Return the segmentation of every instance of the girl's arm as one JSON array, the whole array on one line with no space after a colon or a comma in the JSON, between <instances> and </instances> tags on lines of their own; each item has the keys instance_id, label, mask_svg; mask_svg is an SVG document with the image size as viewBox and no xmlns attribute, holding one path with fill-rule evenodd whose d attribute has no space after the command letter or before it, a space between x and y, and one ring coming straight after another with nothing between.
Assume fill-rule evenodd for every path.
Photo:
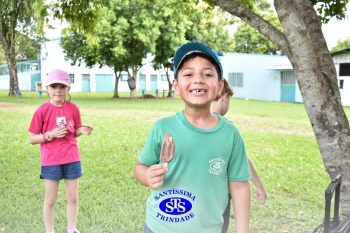
<instances>
[{"instance_id":1,"label":"girl's arm","mask_svg":"<svg viewBox=\"0 0 350 233\"><path fill-rule=\"evenodd\" d=\"M249 233L250 210L251 198L251 193L250 186L248 181L243 181L245 182L229 182L229 186L230 192L232 198L232 202L234 211L236 230L237 233Z\"/></svg>"},{"instance_id":2,"label":"girl's arm","mask_svg":"<svg viewBox=\"0 0 350 233\"><path fill-rule=\"evenodd\" d=\"M253 164L249 158L248 158L250 169L252 176L252 180L251 178L252 183L256 186L256 198L261 205L264 204L267 197L267 194L264 188L262 181L261 181L259 176Z\"/></svg>"},{"instance_id":3,"label":"girl's arm","mask_svg":"<svg viewBox=\"0 0 350 233\"><path fill-rule=\"evenodd\" d=\"M81 127L76 129L75 132L76 137L78 137L83 134L86 135L90 135L92 132L93 128L90 126L81 126Z\"/></svg>"},{"instance_id":4,"label":"girl's arm","mask_svg":"<svg viewBox=\"0 0 350 233\"><path fill-rule=\"evenodd\" d=\"M35 144L40 144L45 142L46 140L44 139L44 135L40 134L38 134L30 133L29 138L29 142L34 145Z\"/></svg>"},{"instance_id":5,"label":"girl's arm","mask_svg":"<svg viewBox=\"0 0 350 233\"><path fill-rule=\"evenodd\" d=\"M53 129L52 131L48 131L42 134L40 134L30 133L29 138L29 142L34 145L35 144L39 144L50 141L55 138L62 138L65 136L67 128L64 126L62 127Z\"/></svg>"}]
</instances>

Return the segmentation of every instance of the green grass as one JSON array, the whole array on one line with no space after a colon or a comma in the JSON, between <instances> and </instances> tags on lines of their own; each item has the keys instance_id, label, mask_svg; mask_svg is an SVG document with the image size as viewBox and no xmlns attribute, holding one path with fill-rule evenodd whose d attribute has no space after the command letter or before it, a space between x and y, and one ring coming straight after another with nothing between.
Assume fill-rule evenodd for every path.
<instances>
[{"instance_id":1,"label":"green grass","mask_svg":"<svg viewBox=\"0 0 350 233\"><path fill-rule=\"evenodd\" d=\"M83 136L78 139L82 157L83 174L80 187L80 211L78 219L78 226L81 232L102 233L110 232L117 233L131 233L142 232L145 218L145 202L151 190L139 184L133 176L133 168L150 128L157 119L171 115L182 109L184 105L180 98L138 99L129 99L129 93L121 93L121 98L117 99L111 98L113 93L71 93L72 101L80 107L83 123L94 127L93 133L90 137ZM232 99L230 110L226 116L233 121L240 130L245 141L248 154L255 165L268 193L267 203L262 208L254 198L256 188L252 187L251 233L310 232L322 222L324 210L324 191L330 180L325 170L312 129L303 105L299 104ZM40 165L39 145L29 145L27 131L32 116L37 107L49 99L44 94L42 100L36 92L23 92L21 98L7 97L7 91L0 91L0 232L13 233L43 232L42 209L44 194L43 181L39 179ZM58 233L65 232L66 223L64 182L61 182L56 206L55 229ZM232 232L234 225L233 220L229 228ZM350 109L346 108L348 114Z\"/></svg>"}]
</instances>

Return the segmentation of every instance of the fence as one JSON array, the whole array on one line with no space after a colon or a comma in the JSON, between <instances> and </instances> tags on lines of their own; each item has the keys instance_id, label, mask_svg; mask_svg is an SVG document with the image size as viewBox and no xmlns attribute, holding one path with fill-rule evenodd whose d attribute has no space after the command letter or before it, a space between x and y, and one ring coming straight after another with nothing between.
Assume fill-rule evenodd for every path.
<instances>
[{"instance_id":1,"label":"fence","mask_svg":"<svg viewBox=\"0 0 350 233\"><path fill-rule=\"evenodd\" d=\"M32 61L28 61L18 62L16 64L17 68L17 72L21 72L20 73L29 71L33 71L40 70L40 64L38 60L30 60ZM9 73L9 69L7 64L3 65L0 65L0 76L3 75L8 75Z\"/></svg>"}]
</instances>

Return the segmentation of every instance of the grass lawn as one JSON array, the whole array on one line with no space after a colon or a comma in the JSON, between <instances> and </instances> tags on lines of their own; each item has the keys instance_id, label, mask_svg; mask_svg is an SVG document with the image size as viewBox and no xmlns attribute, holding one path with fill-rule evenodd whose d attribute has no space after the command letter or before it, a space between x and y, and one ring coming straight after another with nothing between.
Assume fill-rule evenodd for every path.
<instances>
[{"instance_id":1,"label":"grass lawn","mask_svg":"<svg viewBox=\"0 0 350 233\"><path fill-rule=\"evenodd\" d=\"M142 232L145 218L145 202L151 191L137 182L133 175L133 168L148 133L154 122L160 118L171 115L183 109L183 103L180 98L138 99L129 99L129 93L121 93L121 99L111 99L112 93L71 93L72 101L79 106L84 124L94 126L94 131L90 137L83 136L78 139L82 156L83 176L80 183L80 210L78 220L78 228L83 233L131 233ZM252 187L251 233L263 232L293 232L297 233L310 232L322 222L324 210L324 191L330 180L326 172L303 104L267 102L237 99L232 99L230 109L226 116L236 124L244 138L248 154L255 165L268 193L267 203L261 207L254 198L256 188ZM44 188L43 181L39 179L40 167L39 145L31 145L28 141L29 134L27 130L33 114L37 107L49 99L44 94L41 100L37 92L22 92L22 96L18 98L7 96L8 91L0 91L0 233L20 233L45 232L42 217L42 208L44 196ZM64 183L61 181L58 200L56 205L55 226L56 233L64 233L66 228L65 199ZM234 224L232 220L229 231L233 232Z\"/></svg>"}]
</instances>

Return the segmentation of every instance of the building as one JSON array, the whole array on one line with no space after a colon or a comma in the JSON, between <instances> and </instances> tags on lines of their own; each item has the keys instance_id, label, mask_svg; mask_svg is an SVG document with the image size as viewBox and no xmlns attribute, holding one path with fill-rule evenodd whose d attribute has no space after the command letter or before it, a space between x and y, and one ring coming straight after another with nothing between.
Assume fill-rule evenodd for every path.
<instances>
[{"instance_id":1,"label":"building","mask_svg":"<svg viewBox=\"0 0 350 233\"><path fill-rule=\"evenodd\" d=\"M290 67L290 62L286 56L252 54L234 53L226 53L221 58L223 68L225 77L233 87L235 92L235 97L271 101L276 101L287 100L281 90L281 76L294 76L292 69L285 71L267 68L272 67L279 67L286 66ZM64 54L58 39L47 42L42 46L41 59L42 82L45 82L47 73L54 68L58 68L66 70L71 76L72 86L71 91L75 92L112 92L114 89L115 81L113 69L106 67L100 68L97 66L90 69L84 66L71 66L70 62L64 60ZM137 79L137 89L149 91L158 90L168 90L168 83L165 70L154 70L150 64L151 58L146 58L144 66L140 68ZM118 92L130 91L127 83L128 75L126 71L121 77L118 84ZM294 88L294 98L290 99L290 102L302 102L300 95L298 92L298 88ZM171 71L170 76L173 80L173 72ZM291 80L295 82L295 78Z\"/></svg>"},{"instance_id":2,"label":"building","mask_svg":"<svg viewBox=\"0 0 350 233\"><path fill-rule=\"evenodd\" d=\"M234 97L239 98L269 101L295 102L299 103L303 102L302 98L290 61L286 56L236 53L226 53L221 58L225 78L229 81L234 90ZM76 65L72 66L70 61L65 61L63 50L60 46L59 39L51 39L42 46L39 65L40 71L32 69L26 74L19 74L19 82L21 91L36 91L34 83L39 82L45 83L47 74L50 70L58 68L65 70L70 74L72 83L71 92L113 92L115 87L115 75L113 70L106 66L100 68L97 64L94 68L88 68L83 65L80 66ZM154 70L150 64L152 58L148 57L145 61L145 65L141 67L136 78L136 89L149 91L160 90L168 90L168 83L165 70ZM336 67L342 101L344 106L350 106L350 48L331 53ZM118 92L129 92L128 80L128 76L127 72L122 72L118 85ZM8 89L9 84L8 77L0 72L0 89ZM173 78L173 71L168 72L172 81ZM38 76L41 70L41 77Z\"/></svg>"},{"instance_id":3,"label":"building","mask_svg":"<svg viewBox=\"0 0 350 233\"><path fill-rule=\"evenodd\" d=\"M331 53L336 68L338 81L338 85L340 90L341 98L343 106L350 106L350 48L348 48L343 50Z\"/></svg>"}]
</instances>

